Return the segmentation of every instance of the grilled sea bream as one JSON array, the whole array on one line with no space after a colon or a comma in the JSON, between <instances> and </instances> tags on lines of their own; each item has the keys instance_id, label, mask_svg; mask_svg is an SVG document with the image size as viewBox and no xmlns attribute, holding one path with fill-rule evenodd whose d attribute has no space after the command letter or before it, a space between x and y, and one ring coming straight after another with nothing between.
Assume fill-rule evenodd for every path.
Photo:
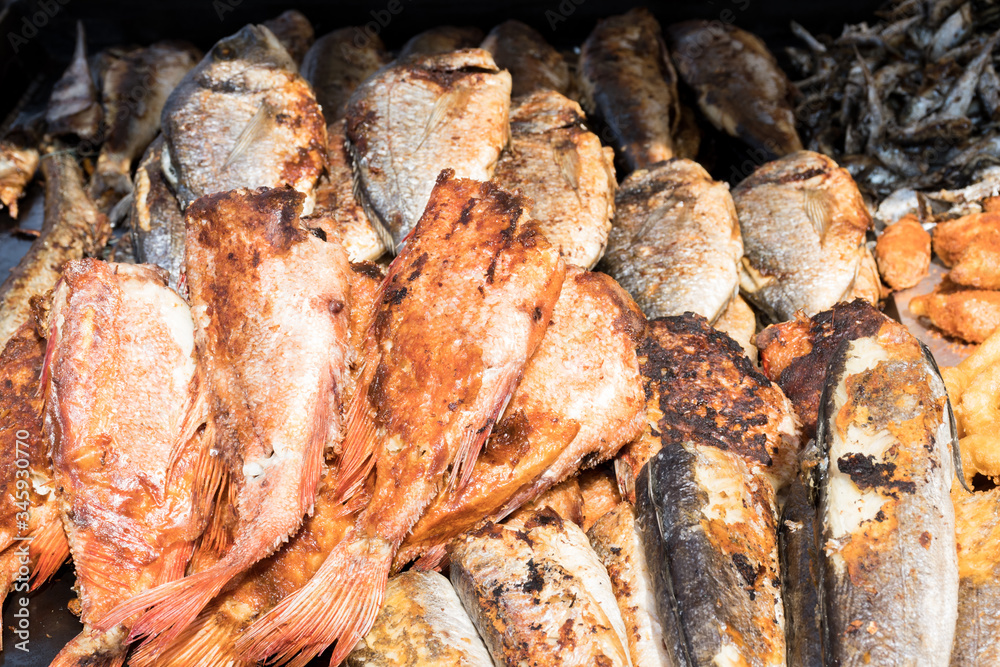
<instances>
[{"instance_id":1,"label":"grilled sea bream","mask_svg":"<svg viewBox=\"0 0 1000 667\"><path fill-rule=\"evenodd\" d=\"M681 116L677 92L677 75L670 61L658 22L646 8L636 8L624 14L601 20L581 47L578 74L584 105L588 115L603 122L610 132L625 174L675 156L674 137Z\"/></svg>"},{"instance_id":2,"label":"grilled sea bream","mask_svg":"<svg viewBox=\"0 0 1000 667\"><path fill-rule=\"evenodd\" d=\"M727 186L712 179L700 165L687 159L674 159L633 173L623 181L616 197L614 223L610 232L603 266L632 296L649 318L695 312L713 321L719 317L737 292L739 281L738 266L743 249L737 215Z\"/></svg>"},{"instance_id":3,"label":"grilled sea bream","mask_svg":"<svg viewBox=\"0 0 1000 667\"><path fill-rule=\"evenodd\" d=\"M550 45L546 41L537 31L520 21L508 20L494 27L479 47L490 52L497 66L510 72L512 79L512 98L543 90L552 90L563 95L569 95L571 79L568 65L562 55Z\"/></svg>"},{"instance_id":4,"label":"grilled sea bream","mask_svg":"<svg viewBox=\"0 0 1000 667\"><path fill-rule=\"evenodd\" d=\"M602 147L598 137L585 129L585 116L578 104L554 91L543 90L519 99L510 112L511 135L510 144L496 165L494 180L503 187L511 190L518 189L532 200L531 217L536 220L548 240L559 249L567 263L590 269L597 263L604 251L613 214L616 184L612 148Z\"/></svg>"},{"instance_id":5,"label":"grilled sea bream","mask_svg":"<svg viewBox=\"0 0 1000 667\"><path fill-rule=\"evenodd\" d=\"M374 468L374 496L357 516L354 525L309 583L255 623L236 645L247 659L271 658L301 666L334 642L333 664L339 663L370 628L379 607L396 550L443 487L459 489L468 483L480 452L546 330L565 275L564 263L525 214L526 202L492 184L454 178L447 171L440 176L424 215L383 282L366 341L361 376L350 406L338 487L346 498L356 495Z\"/></svg>"},{"instance_id":6,"label":"grilled sea bream","mask_svg":"<svg viewBox=\"0 0 1000 667\"><path fill-rule=\"evenodd\" d=\"M262 25L272 32L287 51L297 65L302 65L304 57L314 43L314 29L306 16L297 10L286 10L275 18L265 21Z\"/></svg>"},{"instance_id":7,"label":"grilled sea bream","mask_svg":"<svg viewBox=\"0 0 1000 667\"><path fill-rule=\"evenodd\" d=\"M459 490L442 489L403 543L396 561L398 567L421 555L421 566L432 567L444 554L444 545L463 531L471 529L486 519L498 521L579 470L612 457L642 430L644 402L635 347L643 333L644 319L628 295L607 276L570 267L541 344L524 369L523 376L475 465L469 483Z\"/></svg>"},{"instance_id":8,"label":"grilled sea bream","mask_svg":"<svg viewBox=\"0 0 1000 667\"><path fill-rule=\"evenodd\" d=\"M866 230L871 226L871 219L856 185L848 172L826 156L807 151L800 151L764 165L734 188L733 197L739 217L745 252L741 268L740 285L746 297L776 322L789 320L800 309L811 315L829 308L839 301L852 300L855 289L864 284L857 278L874 263L864 243ZM869 289L865 289L867 299L873 298Z\"/></svg>"},{"instance_id":9,"label":"grilled sea bream","mask_svg":"<svg viewBox=\"0 0 1000 667\"><path fill-rule=\"evenodd\" d=\"M131 190L131 168L133 161L140 157L159 132L162 109L169 95L189 70L196 65L202 53L191 45L172 42L159 42L148 47L105 54L102 81L102 100L106 128L105 137L88 190L91 195L104 211L109 211L119 199Z\"/></svg>"},{"instance_id":10,"label":"grilled sea bream","mask_svg":"<svg viewBox=\"0 0 1000 667\"><path fill-rule=\"evenodd\" d=\"M96 253L104 246L112 232L107 217L98 211L84 189L82 171L71 154L64 152L57 152L45 156L42 161L42 169L45 180L45 201L43 225L39 236L0 287L0 346L30 317L30 298L44 294L54 287L66 262Z\"/></svg>"},{"instance_id":11,"label":"grilled sea bream","mask_svg":"<svg viewBox=\"0 0 1000 667\"><path fill-rule=\"evenodd\" d=\"M137 168L134 180L133 195L129 217L129 224L136 261L140 263L157 265L167 272L169 285L176 290L179 286L185 258L185 247L184 240L185 230L184 217L177 199L167 184L161 169L162 152L164 148L164 139L160 136L150 146Z\"/></svg>"},{"instance_id":12,"label":"grilled sea bream","mask_svg":"<svg viewBox=\"0 0 1000 667\"><path fill-rule=\"evenodd\" d=\"M722 22L696 20L670 25L666 31L670 45L670 54L682 80L696 92L700 109L716 128L742 140L770 160L804 148L795 128L795 119L792 104L794 88L764 43L753 34Z\"/></svg>"},{"instance_id":13,"label":"grilled sea bream","mask_svg":"<svg viewBox=\"0 0 1000 667\"><path fill-rule=\"evenodd\" d=\"M457 177L483 181L489 180L502 149L507 142L511 81L509 73L498 69L488 53L477 48L438 55L416 56L385 68L368 79L356 89L348 104L346 129L362 199L369 210L370 218L380 224L396 253L423 212L438 175L443 169L452 169Z\"/></svg>"},{"instance_id":14,"label":"grilled sea bream","mask_svg":"<svg viewBox=\"0 0 1000 667\"><path fill-rule=\"evenodd\" d=\"M785 497L782 509L778 535L782 596L785 618L786 651L789 664L799 667L825 667L823 632L823 617L817 509L810 495L810 487L804 475L800 475L792 483Z\"/></svg>"},{"instance_id":15,"label":"grilled sea bream","mask_svg":"<svg viewBox=\"0 0 1000 667\"><path fill-rule=\"evenodd\" d=\"M356 87L379 69L391 61L379 36L366 33L359 27L338 29L318 39L307 52L301 66L301 74L311 84L328 126L343 118L345 105Z\"/></svg>"},{"instance_id":16,"label":"grilled sea bream","mask_svg":"<svg viewBox=\"0 0 1000 667\"><path fill-rule=\"evenodd\" d=\"M843 342L829 365L816 438L826 464L819 469L820 508L827 656L839 665L890 664L949 665L955 628L958 592L954 513L950 494L957 455L957 438L944 384L928 351L899 324L887 319L877 333Z\"/></svg>"},{"instance_id":17,"label":"grilled sea bream","mask_svg":"<svg viewBox=\"0 0 1000 667\"><path fill-rule=\"evenodd\" d=\"M539 667L554 667L558 665L599 665L607 667L631 666L624 626L607 572L579 527L544 509L528 519L523 526L516 528L489 523L457 540L451 552L450 578L497 665L515 666L529 664Z\"/></svg>"},{"instance_id":18,"label":"grilled sea bream","mask_svg":"<svg viewBox=\"0 0 1000 667\"><path fill-rule=\"evenodd\" d=\"M171 642L229 580L272 552L300 526L303 516L312 509L323 463L323 450L343 437L340 397L347 373L349 264L337 240L323 241L299 223L304 196L290 189L261 190L238 190L204 197L187 209L186 275L196 327L195 336L207 381L214 446L227 467L229 490L237 517L224 552L211 567L127 601L101 622L106 626L149 608L133 628L133 636L151 635L150 645L162 648Z\"/></svg>"},{"instance_id":19,"label":"grilled sea bream","mask_svg":"<svg viewBox=\"0 0 1000 667\"><path fill-rule=\"evenodd\" d=\"M153 266L109 265L93 258L68 263L52 298L44 375L45 427L63 519L77 575L84 630L59 653L52 665L120 665L124 662L130 617L103 629L96 622L117 603L150 588L182 577L196 541L206 526L216 463L201 427L207 418L201 376L194 357L194 326L188 305L166 285L163 272Z\"/></svg>"},{"instance_id":20,"label":"grilled sea bream","mask_svg":"<svg viewBox=\"0 0 1000 667\"><path fill-rule=\"evenodd\" d=\"M45 117L47 134L54 136L73 135L87 141L97 138L103 117L99 91L92 76L86 52L86 39L83 23L78 21L74 54L70 65L59 80L54 86L47 105Z\"/></svg>"},{"instance_id":21,"label":"grilled sea bream","mask_svg":"<svg viewBox=\"0 0 1000 667\"><path fill-rule=\"evenodd\" d=\"M198 197L242 187L247 188L289 186L307 196L305 212L312 210L310 193L325 165L326 136L324 120L309 85L297 72L296 66L286 50L266 27L249 25L235 34L218 42L195 68L187 73L168 98L162 113L162 126L168 150L164 152L164 173L175 191L184 210Z\"/></svg>"},{"instance_id":22,"label":"grilled sea bream","mask_svg":"<svg viewBox=\"0 0 1000 667\"><path fill-rule=\"evenodd\" d=\"M483 34L481 30L473 26L452 26L446 25L429 29L410 38L404 45L397 56L401 60L416 55L431 55L446 54L457 50L475 48L483 41Z\"/></svg>"},{"instance_id":23,"label":"grilled sea bream","mask_svg":"<svg viewBox=\"0 0 1000 667\"><path fill-rule=\"evenodd\" d=\"M449 580L439 573L410 571L389 579L383 606L372 628L348 657L345 664L349 667L494 667L492 660Z\"/></svg>"}]
</instances>

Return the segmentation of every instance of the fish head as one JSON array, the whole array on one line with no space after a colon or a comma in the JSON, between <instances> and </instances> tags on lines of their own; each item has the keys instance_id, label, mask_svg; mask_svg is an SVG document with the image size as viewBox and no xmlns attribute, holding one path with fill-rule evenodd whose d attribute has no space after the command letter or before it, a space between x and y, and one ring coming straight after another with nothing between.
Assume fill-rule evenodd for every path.
<instances>
[{"instance_id":1,"label":"fish head","mask_svg":"<svg viewBox=\"0 0 1000 667\"><path fill-rule=\"evenodd\" d=\"M287 50L272 32L266 26L248 24L236 33L217 42L206 56L201 65L209 73L217 73L221 74L231 71L234 63L238 63L240 68L253 66L271 68L284 69L296 72L297 66Z\"/></svg>"}]
</instances>

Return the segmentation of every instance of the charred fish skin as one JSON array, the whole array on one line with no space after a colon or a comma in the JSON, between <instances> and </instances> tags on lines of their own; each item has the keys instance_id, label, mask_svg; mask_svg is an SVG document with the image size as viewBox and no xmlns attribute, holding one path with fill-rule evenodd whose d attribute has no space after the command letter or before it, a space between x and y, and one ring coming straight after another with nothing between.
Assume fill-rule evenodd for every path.
<instances>
[{"instance_id":1,"label":"charred fish skin","mask_svg":"<svg viewBox=\"0 0 1000 667\"><path fill-rule=\"evenodd\" d=\"M578 72L584 106L590 116L601 120L610 132L625 174L674 157L674 138L680 118L676 73L670 61L658 22L648 10L639 7L621 15L601 20L581 47Z\"/></svg>"},{"instance_id":2,"label":"charred fish skin","mask_svg":"<svg viewBox=\"0 0 1000 667\"><path fill-rule=\"evenodd\" d=\"M326 126L310 87L298 73L295 63L275 36L264 26L249 25L233 35L219 41L199 63L187 73L170 95L163 108L161 122L168 149L164 154L164 172L184 210L200 196L242 188L290 186L308 197L325 166ZM305 213L311 212L312 202L306 198Z\"/></svg>"},{"instance_id":3,"label":"charred fish skin","mask_svg":"<svg viewBox=\"0 0 1000 667\"><path fill-rule=\"evenodd\" d=\"M776 322L791 320L798 309L810 316L850 297L868 252L864 237L872 222L860 193L850 174L825 155L801 150L769 163L758 169L734 189L733 196L741 227L744 249L740 280L741 292Z\"/></svg>"},{"instance_id":4,"label":"charred fish skin","mask_svg":"<svg viewBox=\"0 0 1000 667\"><path fill-rule=\"evenodd\" d=\"M136 170L129 221L136 261L140 263L157 265L168 273L168 283L173 289L178 289L184 267L185 253L185 220L178 201L166 182L161 169L162 153L166 146L161 136L151 144Z\"/></svg>"},{"instance_id":5,"label":"charred fish skin","mask_svg":"<svg viewBox=\"0 0 1000 667\"><path fill-rule=\"evenodd\" d=\"M612 148L602 146L597 136L585 129L585 116L578 104L552 90L543 90L520 98L511 110L511 140L496 166L494 180L507 189L518 189L532 200L531 214L551 243L559 248L566 262L590 270L603 255L614 212L616 183Z\"/></svg>"},{"instance_id":6,"label":"charred fish skin","mask_svg":"<svg viewBox=\"0 0 1000 667\"><path fill-rule=\"evenodd\" d=\"M738 290L739 282L738 266L743 253L741 230L733 200L726 185L713 180L701 166L691 160L676 158L632 173L622 183L616 196L615 214L603 266L636 300L647 316L651 318L680 315L688 311L697 313L713 321L718 319Z\"/></svg>"},{"instance_id":7,"label":"charred fish skin","mask_svg":"<svg viewBox=\"0 0 1000 667\"><path fill-rule=\"evenodd\" d=\"M439 174L445 169L452 169L456 177L488 182L507 140L511 82L510 73L498 69L488 52L476 48L437 55L415 56L384 68L358 87L348 102L346 132L351 146L359 191L373 221L377 221L391 238L397 253L423 212Z\"/></svg>"},{"instance_id":8,"label":"charred fish skin","mask_svg":"<svg viewBox=\"0 0 1000 667\"><path fill-rule=\"evenodd\" d=\"M307 52L301 66L301 73L312 86L328 126L343 118L346 104L352 93L363 81L390 62L390 58L381 39L366 33L359 27L337 29L318 39Z\"/></svg>"},{"instance_id":9,"label":"charred fish skin","mask_svg":"<svg viewBox=\"0 0 1000 667\"><path fill-rule=\"evenodd\" d=\"M512 77L512 89L511 94L514 98L542 90L552 90L563 95L568 95L571 83L569 68L563 56L548 43L541 34L526 24L515 20L508 20L494 27L487 35L479 47L491 53L498 67L508 70Z\"/></svg>"},{"instance_id":10,"label":"charred fish skin","mask_svg":"<svg viewBox=\"0 0 1000 667\"><path fill-rule=\"evenodd\" d=\"M346 667L493 667L494 663L449 580L438 572L419 572L411 570L390 579L381 611L372 628L346 660Z\"/></svg>"},{"instance_id":11,"label":"charred fish skin","mask_svg":"<svg viewBox=\"0 0 1000 667\"><path fill-rule=\"evenodd\" d=\"M91 72L86 53L86 37L82 21L78 21L75 51L70 65L53 88L46 111L46 132L53 136L74 135L85 141L95 139L99 132L103 114L100 102L100 95Z\"/></svg>"},{"instance_id":12,"label":"charred fish skin","mask_svg":"<svg viewBox=\"0 0 1000 667\"><path fill-rule=\"evenodd\" d=\"M955 469L950 448L958 448L946 392L935 366L916 340L898 323L888 322L874 335L843 342L828 371L826 391L820 405L817 440L828 461L820 481L820 503L825 631L828 659L839 665L886 664L949 665L956 624L958 592L954 512L950 494Z\"/></svg>"},{"instance_id":13,"label":"charred fish skin","mask_svg":"<svg viewBox=\"0 0 1000 667\"><path fill-rule=\"evenodd\" d=\"M794 87L763 42L753 34L719 21L689 21L669 26L666 31L671 45L670 54L681 78L697 93L699 106L715 127L739 138L770 159L801 150L803 146L795 128L795 119L791 101L794 95Z\"/></svg>"},{"instance_id":14,"label":"charred fish skin","mask_svg":"<svg viewBox=\"0 0 1000 667\"><path fill-rule=\"evenodd\" d=\"M782 598L784 606L787 664L805 667L824 667L822 590L817 507L813 499L811 486L801 474L789 488L782 509L778 533Z\"/></svg>"}]
</instances>

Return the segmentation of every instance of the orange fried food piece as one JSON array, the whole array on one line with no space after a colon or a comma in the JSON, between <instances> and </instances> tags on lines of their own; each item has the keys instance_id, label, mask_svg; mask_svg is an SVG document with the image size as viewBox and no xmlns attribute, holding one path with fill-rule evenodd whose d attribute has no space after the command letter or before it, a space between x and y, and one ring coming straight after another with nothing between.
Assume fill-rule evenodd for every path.
<instances>
[{"instance_id":1,"label":"orange fried food piece","mask_svg":"<svg viewBox=\"0 0 1000 667\"><path fill-rule=\"evenodd\" d=\"M962 254L974 241L979 234L988 229L995 229L1000 230L1000 213L975 213L951 220L938 223L933 230L933 250L947 267L951 267L958 262Z\"/></svg>"},{"instance_id":2,"label":"orange fried food piece","mask_svg":"<svg viewBox=\"0 0 1000 667\"><path fill-rule=\"evenodd\" d=\"M580 489L583 500L584 521L581 527L587 531L602 517L620 504L622 498L612 466L605 465L600 467L584 471L579 476Z\"/></svg>"},{"instance_id":3,"label":"orange fried food piece","mask_svg":"<svg viewBox=\"0 0 1000 667\"><path fill-rule=\"evenodd\" d=\"M993 290L1000 289L1000 227L990 227L980 232L960 255L949 274L949 279L956 283L967 286Z\"/></svg>"},{"instance_id":4,"label":"orange fried food piece","mask_svg":"<svg viewBox=\"0 0 1000 667\"><path fill-rule=\"evenodd\" d=\"M914 315L927 318L936 327L946 334L973 343L982 343L1000 324L1000 291L973 289L965 289L945 279L932 293L916 297L909 302L909 309Z\"/></svg>"},{"instance_id":5,"label":"orange fried food piece","mask_svg":"<svg viewBox=\"0 0 1000 667\"><path fill-rule=\"evenodd\" d=\"M914 215L908 215L886 227L876 244L875 255L882 279L894 290L906 289L914 286L927 274L931 255L931 237Z\"/></svg>"}]
</instances>

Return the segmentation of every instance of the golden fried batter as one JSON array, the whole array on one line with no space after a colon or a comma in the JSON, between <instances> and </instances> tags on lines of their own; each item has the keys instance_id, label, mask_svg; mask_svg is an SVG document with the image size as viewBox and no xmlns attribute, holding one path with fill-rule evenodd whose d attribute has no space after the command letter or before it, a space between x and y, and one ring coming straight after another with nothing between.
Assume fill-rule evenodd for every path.
<instances>
[{"instance_id":1,"label":"golden fried batter","mask_svg":"<svg viewBox=\"0 0 1000 667\"><path fill-rule=\"evenodd\" d=\"M906 289L914 286L927 274L931 255L931 237L914 215L908 215L887 227L876 243L875 254L879 271L884 281L894 290Z\"/></svg>"},{"instance_id":2,"label":"golden fried batter","mask_svg":"<svg viewBox=\"0 0 1000 667\"><path fill-rule=\"evenodd\" d=\"M1000 292L976 289L964 289L946 279L930 294L916 297L910 301L909 308L914 315L928 318L932 324L946 334L973 343L979 343L985 340L993 330L1000 326Z\"/></svg>"},{"instance_id":3,"label":"golden fried batter","mask_svg":"<svg viewBox=\"0 0 1000 667\"><path fill-rule=\"evenodd\" d=\"M1000 227L988 227L975 236L972 242L960 255L957 262L949 273L949 277L953 282L963 285L985 289L1000 289Z\"/></svg>"},{"instance_id":4,"label":"golden fried batter","mask_svg":"<svg viewBox=\"0 0 1000 667\"><path fill-rule=\"evenodd\" d=\"M958 262L962 254L974 241L979 234L987 229L995 229L1000 230L1000 213L977 213L938 223L935 227L933 233L933 250L947 267L952 267Z\"/></svg>"}]
</instances>

